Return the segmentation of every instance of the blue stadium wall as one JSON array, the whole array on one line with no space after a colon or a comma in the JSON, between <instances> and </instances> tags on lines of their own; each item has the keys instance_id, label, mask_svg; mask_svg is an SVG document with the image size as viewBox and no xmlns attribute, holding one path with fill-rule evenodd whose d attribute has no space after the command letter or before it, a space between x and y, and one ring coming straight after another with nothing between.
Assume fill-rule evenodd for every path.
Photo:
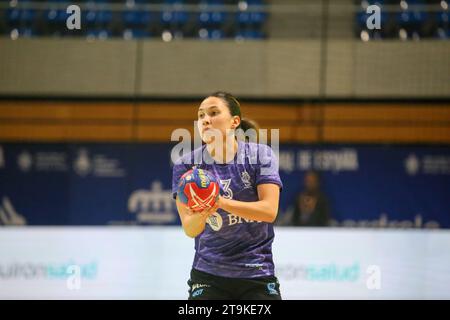
<instances>
[{"instance_id":1,"label":"blue stadium wall","mask_svg":"<svg viewBox=\"0 0 450 320\"><path fill-rule=\"evenodd\" d=\"M2 143L0 147L0 193L1 207L0 224L57 225L175 225L180 223L172 196L171 186L172 182L171 151L174 144L116 143L62 144ZM332 225L354 227L450 228L450 200L448 193L450 182L450 147L432 146L330 145L314 145L282 144L279 149L280 173L284 186L281 196L278 224L290 224L287 218L292 209L296 195L301 191L305 172L311 169L321 171L323 190L330 201Z\"/></svg>"}]
</instances>

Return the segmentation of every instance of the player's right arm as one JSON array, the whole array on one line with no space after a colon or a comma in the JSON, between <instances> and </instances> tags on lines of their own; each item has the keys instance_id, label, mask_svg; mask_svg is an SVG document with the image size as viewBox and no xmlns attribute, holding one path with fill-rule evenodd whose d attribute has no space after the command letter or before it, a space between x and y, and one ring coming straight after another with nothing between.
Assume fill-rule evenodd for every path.
<instances>
[{"instance_id":1,"label":"player's right arm","mask_svg":"<svg viewBox=\"0 0 450 320\"><path fill-rule=\"evenodd\" d=\"M207 218L218 209L217 204L213 207L200 212L194 212L187 207L179 201L177 196L176 202L177 210L179 214L183 229L187 236L194 238L203 232L205 228L207 219Z\"/></svg>"}]
</instances>

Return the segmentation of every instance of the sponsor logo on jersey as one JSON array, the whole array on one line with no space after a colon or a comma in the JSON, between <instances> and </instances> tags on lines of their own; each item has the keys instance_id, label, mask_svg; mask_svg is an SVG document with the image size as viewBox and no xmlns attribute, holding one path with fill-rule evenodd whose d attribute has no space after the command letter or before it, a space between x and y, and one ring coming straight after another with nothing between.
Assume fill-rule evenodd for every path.
<instances>
[{"instance_id":1,"label":"sponsor logo on jersey","mask_svg":"<svg viewBox=\"0 0 450 320\"><path fill-rule=\"evenodd\" d=\"M211 228L215 231L219 231L222 228L223 222L222 218L219 213L215 212L210 216L208 217L207 222Z\"/></svg>"}]
</instances>

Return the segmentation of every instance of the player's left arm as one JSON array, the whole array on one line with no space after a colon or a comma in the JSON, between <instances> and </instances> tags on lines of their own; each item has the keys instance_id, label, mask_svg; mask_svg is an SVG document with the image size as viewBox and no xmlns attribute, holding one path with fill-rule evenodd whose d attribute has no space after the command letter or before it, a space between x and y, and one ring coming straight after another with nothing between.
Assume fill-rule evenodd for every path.
<instances>
[{"instance_id":1,"label":"player's left arm","mask_svg":"<svg viewBox=\"0 0 450 320\"><path fill-rule=\"evenodd\" d=\"M267 183L257 185L258 196L259 200L254 202L248 202L240 201L219 197L218 204L219 207L227 212L241 217L245 219L273 223L277 217L279 204L280 188L277 184Z\"/></svg>"}]
</instances>

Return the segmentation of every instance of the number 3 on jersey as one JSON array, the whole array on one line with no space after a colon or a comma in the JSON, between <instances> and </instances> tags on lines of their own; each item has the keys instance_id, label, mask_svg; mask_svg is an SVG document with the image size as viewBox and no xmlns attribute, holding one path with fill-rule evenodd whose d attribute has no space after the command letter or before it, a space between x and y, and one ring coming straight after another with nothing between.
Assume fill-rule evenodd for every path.
<instances>
[{"instance_id":1,"label":"number 3 on jersey","mask_svg":"<svg viewBox=\"0 0 450 320\"><path fill-rule=\"evenodd\" d=\"M233 197L233 192L231 188L230 189L231 179L226 179L224 180L220 180L221 185L222 183L223 190L224 192L223 197L227 199L232 199Z\"/></svg>"}]
</instances>

